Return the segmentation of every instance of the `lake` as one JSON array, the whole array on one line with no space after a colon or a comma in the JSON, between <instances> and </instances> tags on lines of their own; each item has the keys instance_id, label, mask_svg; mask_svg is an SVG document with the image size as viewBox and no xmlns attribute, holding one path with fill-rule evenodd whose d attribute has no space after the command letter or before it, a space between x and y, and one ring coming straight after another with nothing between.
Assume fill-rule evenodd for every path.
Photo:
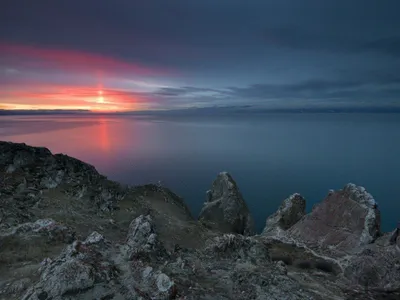
<instances>
[{"instance_id":1,"label":"lake","mask_svg":"<svg viewBox=\"0 0 400 300\"><path fill-rule=\"evenodd\" d=\"M388 231L393 229L400 218L400 114L267 114L253 117L224 117L178 118L99 115L27 116L0 116L0 140L23 142L31 145L48 147L53 153L64 153L94 165L98 171L114 180L133 185L161 182L185 199L194 215L198 215L205 199L205 192L220 171L229 171L236 181L256 221L257 229L262 230L266 217L274 212L285 198L296 191L307 199L308 210L327 195L329 189L339 189L349 182L364 186L374 196L381 210L383 230Z\"/></svg>"}]
</instances>

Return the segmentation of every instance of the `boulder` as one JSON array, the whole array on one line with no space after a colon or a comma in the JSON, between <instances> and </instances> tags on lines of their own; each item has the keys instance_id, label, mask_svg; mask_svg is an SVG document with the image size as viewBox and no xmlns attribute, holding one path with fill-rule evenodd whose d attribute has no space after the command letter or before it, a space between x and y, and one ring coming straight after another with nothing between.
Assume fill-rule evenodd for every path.
<instances>
[{"instance_id":1,"label":"boulder","mask_svg":"<svg viewBox=\"0 0 400 300\"><path fill-rule=\"evenodd\" d=\"M233 234L225 234L212 239L207 245L206 250L209 254L220 258L224 258L228 257L234 260L240 259L245 261L246 260L263 263L270 261L268 250L265 244L258 239L254 239L253 237L239 235Z\"/></svg>"},{"instance_id":2,"label":"boulder","mask_svg":"<svg viewBox=\"0 0 400 300\"><path fill-rule=\"evenodd\" d=\"M267 218L265 227L262 234L265 235L278 234L282 230L287 230L296 223L306 214L305 210L306 206L306 200L299 194L295 193L283 201L277 212Z\"/></svg>"},{"instance_id":3,"label":"boulder","mask_svg":"<svg viewBox=\"0 0 400 300\"><path fill-rule=\"evenodd\" d=\"M123 192L118 189L108 189L101 186L100 185L98 193L94 196L94 203L99 209L100 210L104 212L110 212L117 209L118 207L118 202L124 198L124 196ZM82 190L77 192L77 194L82 193L84 192Z\"/></svg>"},{"instance_id":4,"label":"boulder","mask_svg":"<svg viewBox=\"0 0 400 300\"><path fill-rule=\"evenodd\" d=\"M136 293L141 296L145 299L176 299L177 287L175 283L169 276L162 272L154 270L152 267L143 265L139 262L135 262L132 267L133 280L134 284L133 290L133 294Z\"/></svg>"},{"instance_id":5,"label":"boulder","mask_svg":"<svg viewBox=\"0 0 400 300\"><path fill-rule=\"evenodd\" d=\"M89 236L86 244L79 241L76 241L64 249L64 250L58 257L53 260L45 260L41 269L40 280L25 293L24 300L48 299L63 299L66 297L76 299L94 299L107 298L109 291L101 291L96 287L102 284L107 284L117 277L117 271L114 264L103 253L111 249L109 243L102 243L101 252L97 246L99 242L99 237L98 233L94 233Z\"/></svg>"},{"instance_id":6,"label":"boulder","mask_svg":"<svg viewBox=\"0 0 400 300\"><path fill-rule=\"evenodd\" d=\"M202 210L200 211L199 219L211 227L219 230L225 233L236 233L246 235L251 235L255 232L253 219L236 183L231 176L231 175L226 172L221 172L217 177L213 183L210 191L207 191L207 199Z\"/></svg>"},{"instance_id":7,"label":"boulder","mask_svg":"<svg viewBox=\"0 0 400 300\"><path fill-rule=\"evenodd\" d=\"M359 187L353 184L348 184L341 190L334 192L330 192L324 200L313 208L312 212L308 214L298 222L288 229L289 235L299 241L303 242L307 245L314 248L328 249L332 254L341 255L355 253L360 250L360 247L365 246L373 242L380 234L380 213L373 198L363 187Z\"/></svg>"},{"instance_id":8,"label":"boulder","mask_svg":"<svg viewBox=\"0 0 400 300\"><path fill-rule=\"evenodd\" d=\"M129 259L134 259L139 257L146 258L156 258L165 254L165 249L161 246L153 227L151 215L143 216L145 215L141 215L132 221L129 227L126 243L127 249L126 249Z\"/></svg>"},{"instance_id":9,"label":"boulder","mask_svg":"<svg viewBox=\"0 0 400 300\"><path fill-rule=\"evenodd\" d=\"M46 237L45 242L58 242L71 243L75 238L75 233L68 227L57 222L52 219L39 219L33 222L24 223L0 232L0 239L8 237L19 238L26 241L34 239L38 241L37 237Z\"/></svg>"},{"instance_id":10,"label":"boulder","mask_svg":"<svg viewBox=\"0 0 400 300\"><path fill-rule=\"evenodd\" d=\"M41 179L40 184L43 187L49 189L55 188L62 182L64 175L64 171L62 170L57 170L53 171L48 174Z\"/></svg>"}]
</instances>

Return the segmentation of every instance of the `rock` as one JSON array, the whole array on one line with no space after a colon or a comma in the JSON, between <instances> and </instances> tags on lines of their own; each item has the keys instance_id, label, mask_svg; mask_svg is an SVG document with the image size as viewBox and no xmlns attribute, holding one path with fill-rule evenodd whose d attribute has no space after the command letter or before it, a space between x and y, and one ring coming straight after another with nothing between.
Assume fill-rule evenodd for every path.
<instances>
[{"instance_id":1,"label":"rock","mask_svg":"<svg viewBox=\"0 0 400 300\"><path fill-rule=\"evenodd\" d=\"M251 235L255 232L253 219L245 202L233 178L226 172L222 172L217 177L212 186L211 190L207 192L207 200L199 216L199 219L214 228L226 233L232 232L247 235Z\"/></svg>"},{"instance_id":2,"label":"rock","mask_svg":"<svg viewBox=\"0 0 400 300\"><path fill-rule=\"evenodd\" d=\"M79 291L84 291L89 288L93 287L95 281L94 274L94 268L88 265L82 263L76 260L72 260L66 262L62 264L58 267L48 271L43 275L41 280L45 283L45 289L48 295L54 297L66 294L67 293L75 293Z\"/></svg>"},{"instance_id":3,"label":"rock","mask_svg":"<svg viewBox=\"0 0 400 300\"><path fill-rule=\"evenodd\" d=\"M64 176L64 171L62 170L56 170L58 171L54 171L50 174L48 174L48 176L42 178L40 184L42 186L48 189L56 188L62 181Z\"/></svg>"},{"instance_id":4,"label":"rock","mask_svg":"<svg viewBox=\"0 0 400 300\"><path fill-rule=\"evenodd\" d=\"M99 174L94 167L76 159L60 154L52 155L46 148L35 148L26 145L0 142L0 299L48 300L127 299L209 299L262 300L277 299L300 300L306 299L325 300L354 299L397 299L400 295L400 253L398 231L380 235L380 215L375 201L363 188L350 184L340 191L333 192L309 214L304 216L305 200L296 193L284 201L278 211L268 219L264 235L251 235L254 231L253 220L236 184L228 173L219 174L207 196L207 200L200 216L200 223L193 219L183 199L161 185L149 185L126 188Z\"/></svg>"},{"instance_id":5,"label":"rock","mask_svg":"<svg viewBox=\"0 0 400 300\"><path fill-rule=\"evenodd\" d=\"M400 231L397 227L391 234L390 239L390 241L389 241L391 245L396 245L398 243Z\"/></svg>"},{"instance_id":6,"label":"rock","mask_svg":"<svg viewBox=\"0 0 400 300\"><path fill-rule=\"evenodd\" d=\"M23 178L23 182L18 185L15 191L15 192L19 194L25 192L25 191L27 188L27 182L25 178Z\"/></svg>"},{"instance_id":7,"label":"rock","mask_svg":"<svg viewBox=\"0 0 400 300\"><path fill-rule=\"evenodd\" d=\"M50 165L52 169L59 169L63 170L66 175L65 181L70 182L84 181L90 183L94 184L103 178L92 165L83 162L77 159L61 154L57 154L53 156L55 158L53 165Z\"/></svg>"},{"instance_id":8,"label":"rock","mask_svg":"<svg viewBox=\"0 0 400 300\"><path fill-rule=\"evenodd\" d=\"M212 194L211 190L207 190L209 191L206 191L206 202L211 202L212 200Z\"/></svg>"},{"instance_id":9,"label":"rock","mask_svg":"<svg viewBox=\"0 0 400 300\"><path fill-rule=\"evenodd\" d=\"M232 234L225 234L215 238L211 240L206 249L210 254L219 257L229 257L235 259L240 258L246 260L248 259L254 261L270 261L267 247L258 239L253 238L240 235Z\"/></svg>"},{"instance_id":10,"label":"rock","mask_svg":"<svg viewBox=\"0 0 400 300\"><path fill-rule=\"evenodd\" d=\"M158 275L156 279L156 284L159 291L163 293L166 292L167 292L174 286L174 282L170 280L170 278L166 275L162 273Z\"/></svg>"},{"instance_id":11,"label":"rock","mask_svg":"<svg viewBox=\"0 0 400 300\"><path fill-rule=\"evenodd\" d=\"M142 273L142 278L145 280L149 278L152 274L153 270L153 268L148 266L148 267L145 268Z\"/></svg>"},{"instance_id":12,"label":"rock","mask_svg":"<svg viewBox=\"0 0 400 300\"><path fill-rule=\"evenodd\" d=\"M372 242L381 235L380 224L381 223L380 216L380 212L378 209L377 204L372 195L367 192L364 187L358 187L355 185L350 183L344 187L344 193L352 200L360 204L363 208L367 209L367 213L365 217L364 228L360 239L361 244L368 244Z\"/></svg>"},{"instance_id":13,"label":"rock","mask_svg":"<svg viewBox=\"0 0 400 300\"><path fill-rule=\"evenodd\" d=\"M371 195L366 192L364 188L356 186L352 184L348 184L341 190L331 193L319 204L315 206L311 212L287 230L288 234L293 238L304 243L313 248L319 248L327 250L333 254L341 256L359 251L360 247L367 245L375 240L380 234L380 214Z\"/></svg>"},{"instance_id":14,"label":"rock","mask_svg":"<svg viewBox=\"0 0 400 300\"><path fill-rule=\"evenodd\" d=\"M118 275L112 262L89 243L85 245L78 241L76 241L67 247L56 259L47 261L43 266L39 282L28 291L23 298L27 300L34 300L42 298L47 299L60 299L64 296L81 298L86 299L88 298L93 299L97 298L96 293L99 291L95 289L95 284L107 283ZM102 251L106 251L109 246L104 243Z\"/></svg>"},{"instance_id":15,"label":"rock","mask_svg":"<svg viewBox=\"0 0 400 300\"><path fill-rule=\"evenodd\" d=\"M84 242L85 246L86 245L96 244L101 242L104 241L104 236L99 233L96 231L94 231L88 236Z\"/></svg>"},{"instance_id":16,"label":"rock","mask_svg":"<svg viewBox=\"0 0 400 300\"><path fill-rule=\"evenodd\" d=\"M17 168L13 165L9 165L6 169L6 173L9 174L13 173L16 169Z\"/></svg>"},{"instance_id":17,"label":"rock","mask_svg":"<svg viewBox=\"0 0 400 300\"><path fill-rule=\"evenodd\" d=\"M11 295L9 296L18 295L23 292L32 284L32 280L29 278L22 278L12 282L6 289L4 292L4 294Z\"/></svg>"},{"instance_id":18,"label":"rock","mask_svg":"<svg viewBox=\"0 0 400 300\"><path fill-rule=\"evenodd\" d=\"M388 291L395 290L400 290L400 252L395 245L383 247L378 246L374 244L370 244L358 254L351 257L344 271L344 276L354 285L360 285L364 287L379 289Z\"/></svg>"},{"instance_id":19,"label":"rock","mask_svg":"<svg viewBox=\"0 0 400 300\"><path fill-rule=\"evenodd\" d=\"M95 205L102 211L105 212L110 212L116 210L118 207L118 202L124 198L124 194L122 192L117 189L108 189L101 187L100 186L100 191L94 198Z\"/></svg>"},{"instance_id":20,"label":"rock","mask_svg":"<svg viewBox=\"0 0 400 300\"><path fill-rule=\"evenodd\" d=\"M13 158L13 166L17 169L24 166L31 164L35 161L35 157L34 157L33 153L26 151L20 151L16 152Z\"/></svg>"},{"instance_id":21,"label":"rock","mask_svg":"<svg viewBox=\"0 0 400 300\"><path fill-rule=\"evenodd\" d=\"M263 231L262 235L275 234L279 234L279 230L287 230L301 219L305 215L306 201L301 195L296 193L291 195L291 196L283 201L278 211L271 216L266 220L266 225Z\"/></svg>"},{"instance_id":22,"label":"rock","mask_svg":"<svg viewBox=\"0 0 400 300\"><path fill-rule=\"evenodd\" d=\"M0 157L0 165L8 165L10 169L16 170L17 169L25 166L43 161L48 157L51 156L51 152L48 149L39 147L30 147L23 143L0 142L0 153L2 154Z\"/></svg>"},{"instance_id":23,"label":"rock","mask_svg":"<svg viewBox=\"0 0 400 300\"><path fill-rule=\"evenodd\" d=\"M129 227L126 244L129 248L129 255L130 259L134 259L138 257L145 257L147 258L156 256L161 255L165 253L165 249L162 248L157 239L157 235L154 230L152 223L152 219L150 215L145 216L141 215L132 221Z\"/></svg>"},{"instance_id":24,"label":"rock","mask_svg":"<svg viewBox=\"0 0 400 300\"><path fill-rule=\"evenodd\" d=\"M42 273L46 268L46 267L52 263L52 259L48 257L47 257L45 258L44 258L40 264L41 265L38 271L40 272L38 273Z\"/></svg>"},{"instance_id":25,"label":"rock","mask_svg":"<svg viewBox=\"0 0 400 300\"><path fill-rule=\"evenodd\" d=\"M233 298L237 297L237 299L286 299L290 300L311 299L318 299L311 294L310 292L304 291L298 283L285 275L275 267L271 265L267 273L263 266L252 265L247 263L245 264L236 264L232 272L233 294Z\"/></svg>"},{"instance_id":26,"label":"rock","mask_svg":"<svg viewBox=\"0 0 400 300\"><path fill-rule=\"evenodd\" d=\"M58 223L52 219L40 219L33 222L24 223L15 227L11 228L7 230L2 233L0 231L0 237L18 236L27 239L35 237L37 234L48 237L48 241L61 241L67 243L71 243L74 239L74 233L71 229L66 226L62 225Z\"/></svg>"},{"instance_id":27,"label":"rock","mask_svg":"<svg viewBox=\"0 0 400 300\"><path fill-rule=\"evenodd\" d=\"M286 275L287 273L287 269L286 264L282 261L278 261L276 264L279 271L280 271L284 274Z\"/></svg>"},{"instance_id":28,"label":"rock","mask_svg":"<svg viewBox=\"0 0 400 300\"><path fill-rule=\"evenodd\" d=\"M169 276L159 271L154 272L151 267L145 267L142 272L142 276L137 276L139 272L136 271L143 268L136 266L136 269L132 272L136 273L132 279L134 282L133 287L134 293L138 294L146 299L176 299L177 289L176 285L173 280L171 280ZM131 299L129 298L123 298L126 299Z\"/></svg>"}]
</instances>

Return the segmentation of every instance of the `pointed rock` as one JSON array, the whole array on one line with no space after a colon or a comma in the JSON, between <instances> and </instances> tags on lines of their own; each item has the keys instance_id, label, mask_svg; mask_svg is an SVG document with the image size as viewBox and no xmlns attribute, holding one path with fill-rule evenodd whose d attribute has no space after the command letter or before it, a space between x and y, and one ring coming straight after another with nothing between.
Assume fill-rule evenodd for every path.
<instances>
[{"instance_id":1,"label":"pointed rock","mask_svg":"<svg viewBox=\"0 0 400 300\"><path fill-rule=\"evenodd\" d=\"M329 193L325 200L315 206L311 213L305 216L304 218L288 229L288 233L294 238L310 246L326 249L333 253L343 255L357 251L362 246L372 243L380 234L380 213L373 198L363 187L359 187L353 184L348 184L341 190Z\"/></svg>"},{"instance_id":2,"label":"pointed rock","mask_svg":"<svg viewBox=\"0 0 400 300\"><path fill-rule=\"evenodd\" d=\"M265 235L278 234L282 230L287 230L296 223L306 214L305 210L306 206L306 201L299 193L295 193L283 201L277 212L267 218L265 227L262 234Z\"/></svg>"},{"instance_id":3,"label":"pointed rock","mask_svg":"<svg viewBox=\"0 0 400 300\"><path fill-rule=\"evenodd\" d=\"M397 244L399 239L398 239L400 232L399 228L397 228L391 233L390 238L389 242L391 244L389 245L393 245Z\"/></svg>"},{"instance_id":4,"label":"pointed rock","mask_svg":"<svg viewBox=\"0 0 400 300\"><path fill-rule=\"evenodd\" d=\"M250 235L254 234L254 221L236 183L231 176L231 175L226 172L221 172L217 177L213 183L210 191L207 191L207 199L199 216L199 219L214 229L216 229L226 233L236 233L246 235Z\"/></svg>"},{"instance_id":5,"label":"pointed rock","mask_svg":"<svg viewBox=\"0 0 400 300\"><path fill-rule=\"evenodd\" d=\"M154 230L153 225L153 221L150 215L141 215L133 220L130 225L126 242L128 249L129 258L132 259L139 257L156 257L165 254L165 250L162 246L158 239L157 235Z\"/></svg>"}]
</instances>

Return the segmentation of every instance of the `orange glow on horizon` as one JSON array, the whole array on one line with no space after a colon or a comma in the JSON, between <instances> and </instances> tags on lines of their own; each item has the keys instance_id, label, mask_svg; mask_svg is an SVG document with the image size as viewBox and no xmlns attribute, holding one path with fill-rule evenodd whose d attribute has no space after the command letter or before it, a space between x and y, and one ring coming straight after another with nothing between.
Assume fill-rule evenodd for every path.
<instances>
[{"instance_id":1,"label":"orange glow on horizon","mask_svg":"<svg viewBox=\"0 0 400 300\"><path fill-rule=\"evenodd\" d=\"M92 87L68 86L57 86L51 85L49 86L39 85L25 88L30 91L15 91L7 92L3 98L1 108L4 109L16 110L20 109L24 110L35 109L67 109L71 110L80 109L94 111L104 111L102 112L113 111L146 110L151 100L146 95L125 90L105 89L100 89Z\"/></svg>"}]
</instances>

